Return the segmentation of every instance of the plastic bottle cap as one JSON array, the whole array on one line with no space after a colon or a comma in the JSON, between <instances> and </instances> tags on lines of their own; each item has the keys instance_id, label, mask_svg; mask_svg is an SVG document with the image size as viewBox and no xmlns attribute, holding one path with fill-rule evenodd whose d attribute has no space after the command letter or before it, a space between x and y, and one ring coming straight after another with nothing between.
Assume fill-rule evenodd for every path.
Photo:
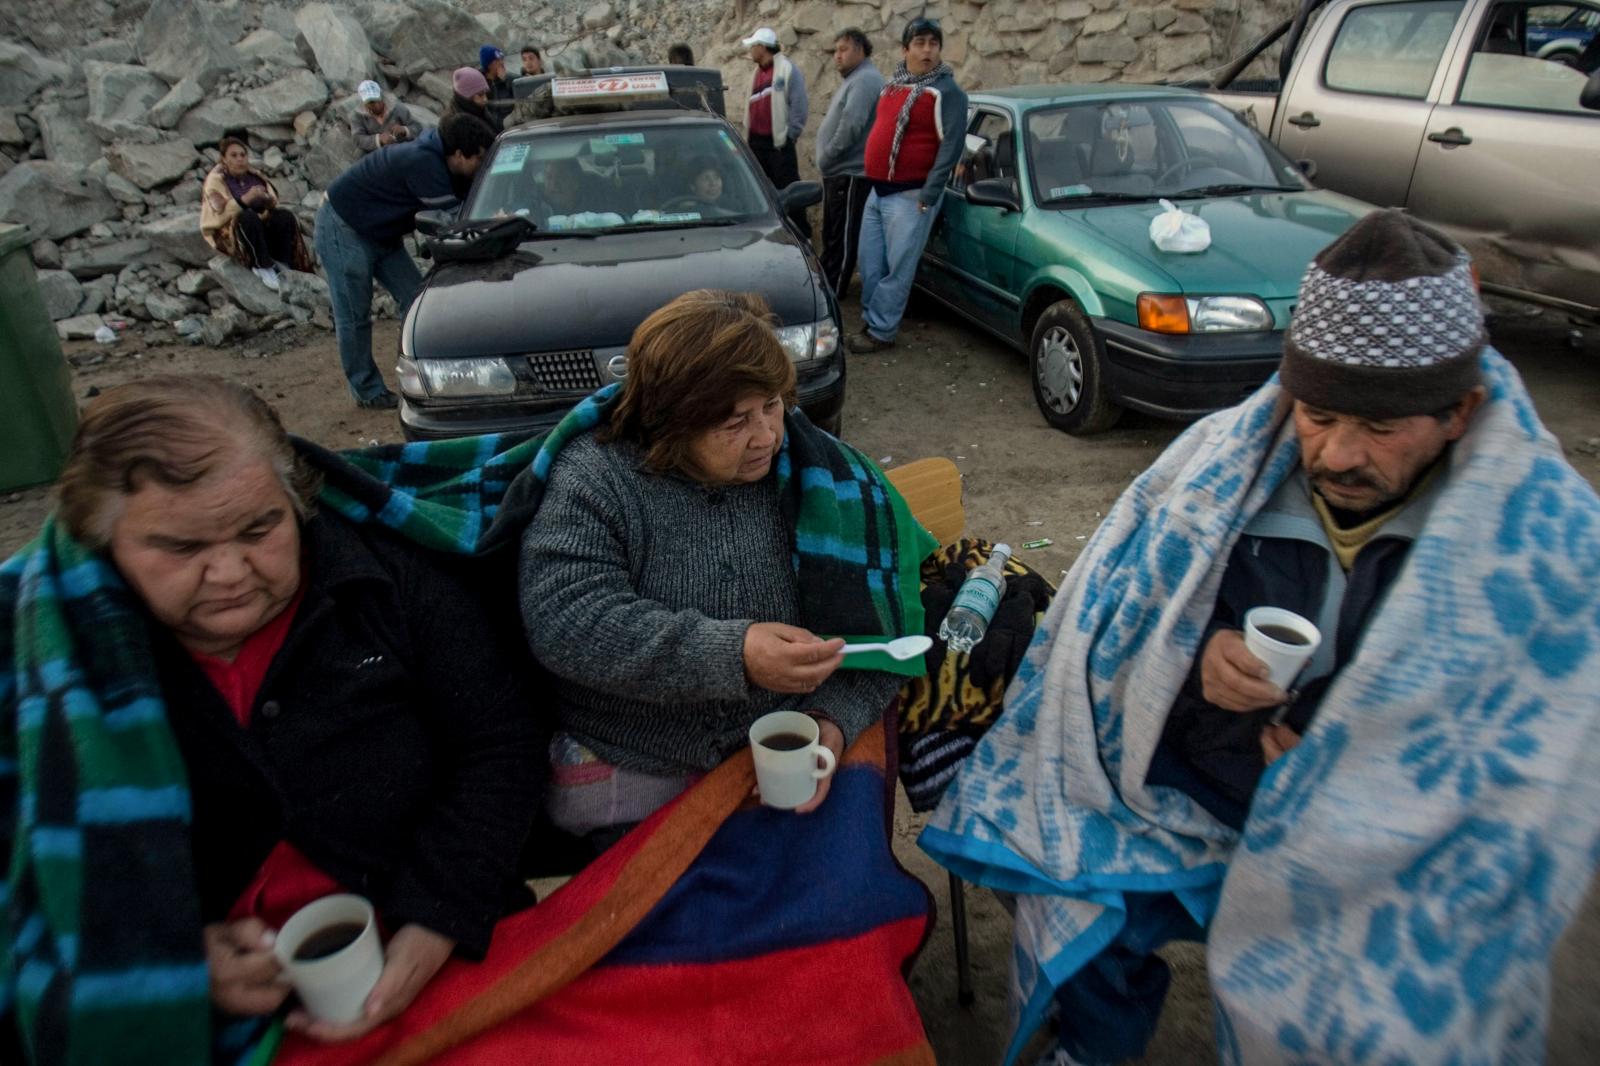
<instances>
[{"instance_id":1,"label":"plastic bottle cap","mask_svg":"<svg viewBox=\"0 0 1600 1066\"><path fill-rule=\"evenodd\" d=\"M991 554L995 554L1004 553L1009 556L1011 554L1012 550L1008 544L1002 543L996 543Z\"/></svg>"}]
</instances>

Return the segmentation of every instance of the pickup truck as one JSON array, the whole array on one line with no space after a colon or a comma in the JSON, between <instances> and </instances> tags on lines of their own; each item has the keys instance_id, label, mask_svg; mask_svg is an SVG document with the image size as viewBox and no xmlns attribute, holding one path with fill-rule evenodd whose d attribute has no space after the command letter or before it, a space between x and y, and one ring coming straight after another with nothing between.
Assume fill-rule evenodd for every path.
<instances>
[{"instance_id":1,"label":"pickup truck","mask_svg":"<svg viewBox=\"0 0 1600 1066\"><path fill-rule=\"evenodd\" d=\"M1303 0L1299 10L1202 88L1235 110L1325 187L1382 206L1398 206L1448 232L1468 248L1485 291L1558 308L1583 321L1600 321L1600 38L1600 0ZM1243 75L1260 70L1278 45L1277 77L1246 79Z\"/></svg>"}]
</instances>

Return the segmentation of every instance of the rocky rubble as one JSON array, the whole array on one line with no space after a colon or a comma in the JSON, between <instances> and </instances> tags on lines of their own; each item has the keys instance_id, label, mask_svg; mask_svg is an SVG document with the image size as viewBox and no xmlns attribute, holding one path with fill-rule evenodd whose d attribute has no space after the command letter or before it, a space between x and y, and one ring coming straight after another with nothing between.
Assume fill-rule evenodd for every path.
<instances>
[{"instance_id":1,"label":"rocky rubble","mask_svg":"<svg viewBox=\"0 0 1600 1066\"><path fill-rule=\"evenodd\" d=\"M288 274L273 293L250 271L219 255L201 237L199 196L205 174L219 161L215 143L228 128L248 129L256 165L276 183L281 205L296 213L308 241L323 188L358 157L347 130L357 82L376 77L426 125L434 125L449 96L449 71L473 60L491 32L463 9L442 0L372 0L292 6L223 0L74 0L43 7L21 0L21 11L0 14L0 219L28 225L43 300L62 337L87 338L108 322L172 329L195 342L217 344L244 334L302 322L331 329L326 283L317 275ZM95 39L75 42L69 22Z\"/></svg>"},{"instance_id":2,"label":"rocky rubble","mask_svg":"<svg viewBox=\"0 0 1600 1066\"><path fill-rule=\"evenodd\" d=\"M247 128L258 165L277 185L282 205L297 213L308 240L322 189L358 157L347 128L357 81L373 76L430 126L449 100L451 69L474 62L479 45L493 41L505 50L513 71L524 43L543 47L548 68L558 72L663 59L670 43L688 42L701 63L724 70L731 120L740 123L752 69L738 40L757 25L772 25L811 89L813 120L801 145L802 171L812 173L813 132L838 81L830 59L834 32L859 26L879 45L875 61L887 72L898 59L897 33L908 17L925 12L944 24L946 58L968 89L1034 82L1089 82L1194 77L1228 60L1294 6L1293 0L563 0L360 0L302 3L249 0L10 0L0 8L0 218L29 225L44 299L63 334L88 335L109 316L177 330L180 335L215 345L243 333L299 322L331 327L324 283L314 275L289 275L278 294L207 246L199 232L199 193L204 176L217 161L215 142L227 128Z\"/></svg>"}]
</instances>

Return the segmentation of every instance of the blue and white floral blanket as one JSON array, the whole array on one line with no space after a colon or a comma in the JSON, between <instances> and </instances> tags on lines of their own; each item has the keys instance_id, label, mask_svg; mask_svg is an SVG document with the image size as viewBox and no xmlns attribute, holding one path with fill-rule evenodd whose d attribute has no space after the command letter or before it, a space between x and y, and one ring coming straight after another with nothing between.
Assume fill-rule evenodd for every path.
<instances>
[{"instance_id":1,"label":"blue and white floral blanket","mask_svg":"<svg viewBox=\"0 0 1600 1066\"><path fill-rule=\"evenodd\" d=\"M1224 1063L1504 1063L1542 1060L1551 949L1600 863L1600 502L1540 424L1518 376L1500 355L1484 351L1489 399L1451 455L1445 485L1395 584L1300 744L1264 775L1241 837L1178 791L1142 783L1169 709L1190 668L1231 549L1246 523L1298 463L1298 447L1275 379L1242 405L1197 423L1125 492L1081 555L1039 630L999 718L948 792L920 843L935 859L969 880L1017 893L1011 1062L1065 980L1109 944L1139 942L1127 916L1139 893L1172 893L1206 929L1219 1049Z\"/></svg>"}]
</instances>

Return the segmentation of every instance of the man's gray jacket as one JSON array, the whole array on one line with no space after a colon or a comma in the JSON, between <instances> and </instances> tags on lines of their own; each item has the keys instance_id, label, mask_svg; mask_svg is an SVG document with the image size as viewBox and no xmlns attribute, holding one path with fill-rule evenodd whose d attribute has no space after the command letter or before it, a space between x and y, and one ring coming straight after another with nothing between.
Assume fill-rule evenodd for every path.
<instances>
[{"instance_id":1,"label":"man's gray jacket","mask_svg":"<svg viewBox=\"0 0 1600 1066\"><path fill-rule=\"evenodd\" d=\"M877 100L886 80L870 59L864 59L846 76L833 96L817 136L817 167L823 178L865 176L864 149L874 119Z\"/></svg>"}]
</instances>

